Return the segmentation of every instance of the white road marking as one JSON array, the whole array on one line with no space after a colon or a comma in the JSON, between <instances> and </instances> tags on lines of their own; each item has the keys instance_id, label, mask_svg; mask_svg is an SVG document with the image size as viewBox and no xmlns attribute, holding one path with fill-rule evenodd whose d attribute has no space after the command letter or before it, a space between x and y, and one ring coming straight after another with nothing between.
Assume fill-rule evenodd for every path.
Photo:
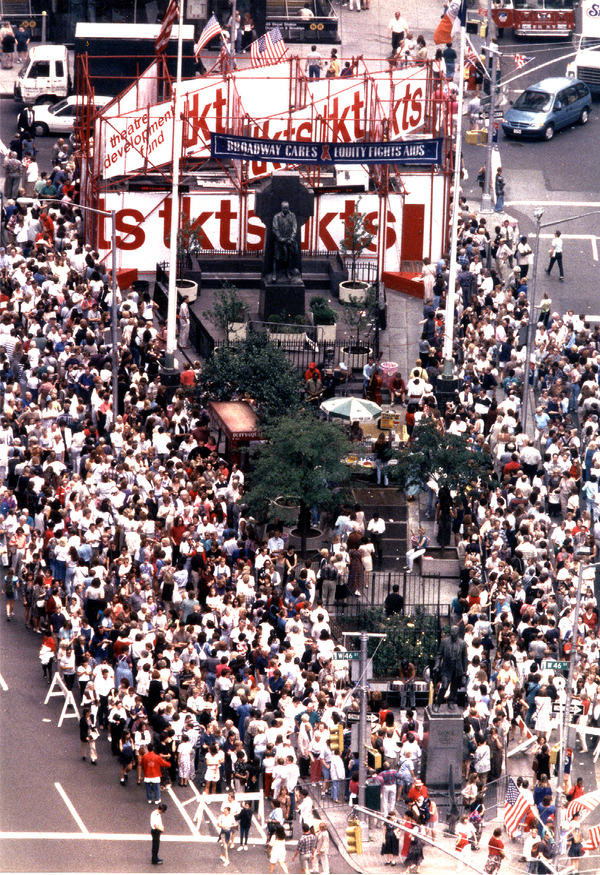
<instances>
[{"instance_id":1,"label":"white road marking","mask_svg":"<svg viewBox=\"0 0 600 875\"><path fill-rule=\"evenodd\" d=\"M173 788L169 788L168 792L170 796L193 835L197 836L199 833L198 829L189 816L184 807L172 789Z\"/></svg>"},{"instance_id":2,"label":"white road marking","mask_svg":"<svg viewBox=\"0 0 600 875\"><path fill-rule=\"evenodd\" d=\"M592 248L593 260L598 261L597 237L593 235L591 238Z\"/></svg>"},{"instance_id":3,"label":"white road marking","mask_svg":"<svg viewBox=\"0 0 600 875\"><path fill-rule=\"evenodd\" d=\"M5 681L1 674L0 676L0 687L1 687L3 691L8 691L8 686Z\"/></svg>"},{"instance_id":4,"label":"white road marking","mask_svg":"<svg viewBox=\"0 0 600 875\"><path fill-rule=\"evenodd\" d=\"M562 239L596 240L595 235L587 234L561 234ZM554 234L540 234L540 239L554 239Z\"/></svg>"},{"instance_id":5,"label":"white road marking","mask_svg":"<svg viewBox=\"0 0 600 875\"><path fill-rule=\"evenodd\" d=\"M580 201L541 201L543 200L520 201L514 200L516 201L506 201L504 206L540 206L547 207L556 206L561 207L565 206L589 208L595 208L600 207L600 202Z\"/></svg>"},{"instance_id":6,"label":"white road marking","mask_svg":"<svg viewBox=\"0 0 600 875\"><path fill-rule=\"evenodd\" d=\"M89 831L88 831L73 805L59 782L55 782L54 785L59 793L80 829L83 834L89 835Z\"/></svg>"},{"instance_id":7,"label":"white road marking","mask_svg":"<svg viewBox=\"0 0 600 875\"><path fill-rule=\"evenodd\" d=\"M82 840L128 842L149 842L149 833L137 834L95 833L84 833L22 832L10 832L0 832L0 840L30 840L34 839L67 841L72 840ZM215 835L170 835L162 833L161 842L182 843L205 843L216 844ZM248 845L264 846L265 842L261 839L249 838ZM293 840L286 843L293 844Z\"/></svg>"}]
</instances>

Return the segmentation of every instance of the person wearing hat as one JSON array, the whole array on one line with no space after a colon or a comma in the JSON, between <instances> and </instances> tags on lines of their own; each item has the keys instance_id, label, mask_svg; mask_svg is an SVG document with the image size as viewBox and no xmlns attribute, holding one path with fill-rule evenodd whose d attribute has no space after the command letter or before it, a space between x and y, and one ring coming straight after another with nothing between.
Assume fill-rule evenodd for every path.
<instances>
[{"instance_id":1,"label":"person wearing hat","mask_svg":"<svg viewBox=\"0 0 600 875\"><path fill-rule=\"evenodd\" d=\"M151 861L153 865L161 865L164 861L157 855L159 854L161 835L164 831L164 827L162 819L162 815L167 811L167 804L161 803L152 811L150 819L150 829L152 841L152 856Z\"/></svg>"}]
</instances>

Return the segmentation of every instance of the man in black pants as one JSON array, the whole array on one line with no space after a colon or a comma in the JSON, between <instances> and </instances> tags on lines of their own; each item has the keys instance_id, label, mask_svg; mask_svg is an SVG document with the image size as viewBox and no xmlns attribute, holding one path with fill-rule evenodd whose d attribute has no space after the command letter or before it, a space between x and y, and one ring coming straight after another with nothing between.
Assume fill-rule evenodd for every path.
<instances>
[{"instance_id":1,"label":"man in black pants","mask_svg":"<svg viewBox=\"0 0 600 875\"><path fill-rule=\"evenodd\" d=\"M162 814L167 811L167 804L161 803L153 810L150 819L150 828L152 840L152 859L151 861L153 865L161 865L164 861L158 857L160 845L161 835L164 830L162 819Z\"/></svg>"}]
</instances>

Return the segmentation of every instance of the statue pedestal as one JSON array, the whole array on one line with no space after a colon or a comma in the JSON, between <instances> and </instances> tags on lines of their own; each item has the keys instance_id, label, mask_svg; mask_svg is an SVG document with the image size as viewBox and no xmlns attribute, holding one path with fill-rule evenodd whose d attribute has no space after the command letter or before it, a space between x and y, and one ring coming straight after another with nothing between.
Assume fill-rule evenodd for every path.
<instances>
[{"instance_id":1,"label":"statue pedestal","mask_svg":"<svg viewBox=\"0 0 600 875\"><path fill-rule=\"evenodd\" d=\"M451 765L455 793L459 792L461 787L462 765L463 718L461 709L450 711L445 704L438 713L433 713L431 705L426 708L424 719L424 732L428 733L427 755L423 778L427 788L448 789L449 771Z\"/></svg>"},{"instance_id":2,"label":"statue pedestal","mask_svg":"<svg viewBox=\"0 0 600 875\"><path fill-rule=\"evenodd\" d=\"M305 286L301 277L294 277L290 280L282 279L272 282L263 275L261 285L259 305L259 316L262 321L268 321L271 315L285 315L287 322L287 315L292 322L297 315L305 319Z\"/></svg>"}]
</instances>

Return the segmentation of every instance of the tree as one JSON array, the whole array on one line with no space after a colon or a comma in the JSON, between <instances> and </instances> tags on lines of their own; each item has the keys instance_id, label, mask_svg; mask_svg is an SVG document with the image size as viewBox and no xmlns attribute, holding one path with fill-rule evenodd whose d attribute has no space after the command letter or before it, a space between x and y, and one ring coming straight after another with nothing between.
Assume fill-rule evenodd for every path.
<instances>
[{"instance_id":1,"label":"tree","mask_svg":"<svg viewBox=\"0 0 600 875\"><path fill-rule=\"evenodd\" d=\"M302 400L302 382L285 352L270 341L266 333L252 333L234 346L219 347L205 364L199 376L197 389L202 393L207 393L212 399L222 401L235 400L247 395L256 402L258 414L262 419L278 414L284 414L299 408Z\"/></svg>"},{"instance_id":2,"label":"tree","mask_svg":"<svg viewBox=\"0 0 600 875\"><path fill-rule=\"evenodd\" d=\"M340 247L344 255L350 258L351 262L351 282L356 283L356 272L357 262L362 254L371 244L376 235L377 229L371 222L367 222L366 213L359 213L360 199L359 197L354 211L347 220L344 231L344 238L340 243Z\"/></svg>"},{"instance_id":3,"label":"tree","mask_svg":"<svg viewBox=\"0 0 600 875\"><path fill-rule=\"evenodd\" d=\"M310 521L310 510L313 504L324 510L331 509L339 500L339 491L350 481L350 469L340 461L350 451L351 446L343 430L336 424L319 420L314 412L303 409L296 414L280 417L265 425L266 442L258 448L254 468L250 480L250 491L244 496L250 510L258 519L271 520L282 516L281 508L273 504L273 500L280 496L300 506L298 525L300 531L302 555L306 550L306 539ZM294 521L288 516L288 522Z\"/></svg>"},{"instance_id":4,"label":"tree","mask_svg":"<svg viewBox=\"0 0 600 875\"><path fill-rule=\"evenodd\" d=\"M412 487L424 490L429 480L434 480L440 489L445 486L453 492L462 493L474 488L481 488L488 485L493 475L493 465L489 454L475 451L463 436L442 433L431 419L420 422L415 428L412 441L408 443L395 454L397 465L389 467L389 476L397 482L403 490Z\"/></svg>"},{"instance_id":5,"label":"tree","mask_svg":"<svg viewBox=\"0 0 600 875\"><path fill-rule=\"evenodd\" d=\"M367 338L378 316L379 310L377 293L374 286L369 286L364 299L351 295L349 301L343 304L343 315L344 321L350 330L351 340L351 346L358 351L361 346L361 334L368 328Z\"/></svg>"},{"instance_id":6,"label":"tree","mask_svg":"<svg viewBox=\"0 0 600 875\"><path fill-rule=\"evenodd\" d=\"M215 302L213 310L206 311L205 314L211 322L225 332L228 344L230 340L230 333L234 325L238 323L246 323L250 312L250 309L246 303L240 296L236 287L225 282L215 296Z\"/></svg>"}]
</instances>

